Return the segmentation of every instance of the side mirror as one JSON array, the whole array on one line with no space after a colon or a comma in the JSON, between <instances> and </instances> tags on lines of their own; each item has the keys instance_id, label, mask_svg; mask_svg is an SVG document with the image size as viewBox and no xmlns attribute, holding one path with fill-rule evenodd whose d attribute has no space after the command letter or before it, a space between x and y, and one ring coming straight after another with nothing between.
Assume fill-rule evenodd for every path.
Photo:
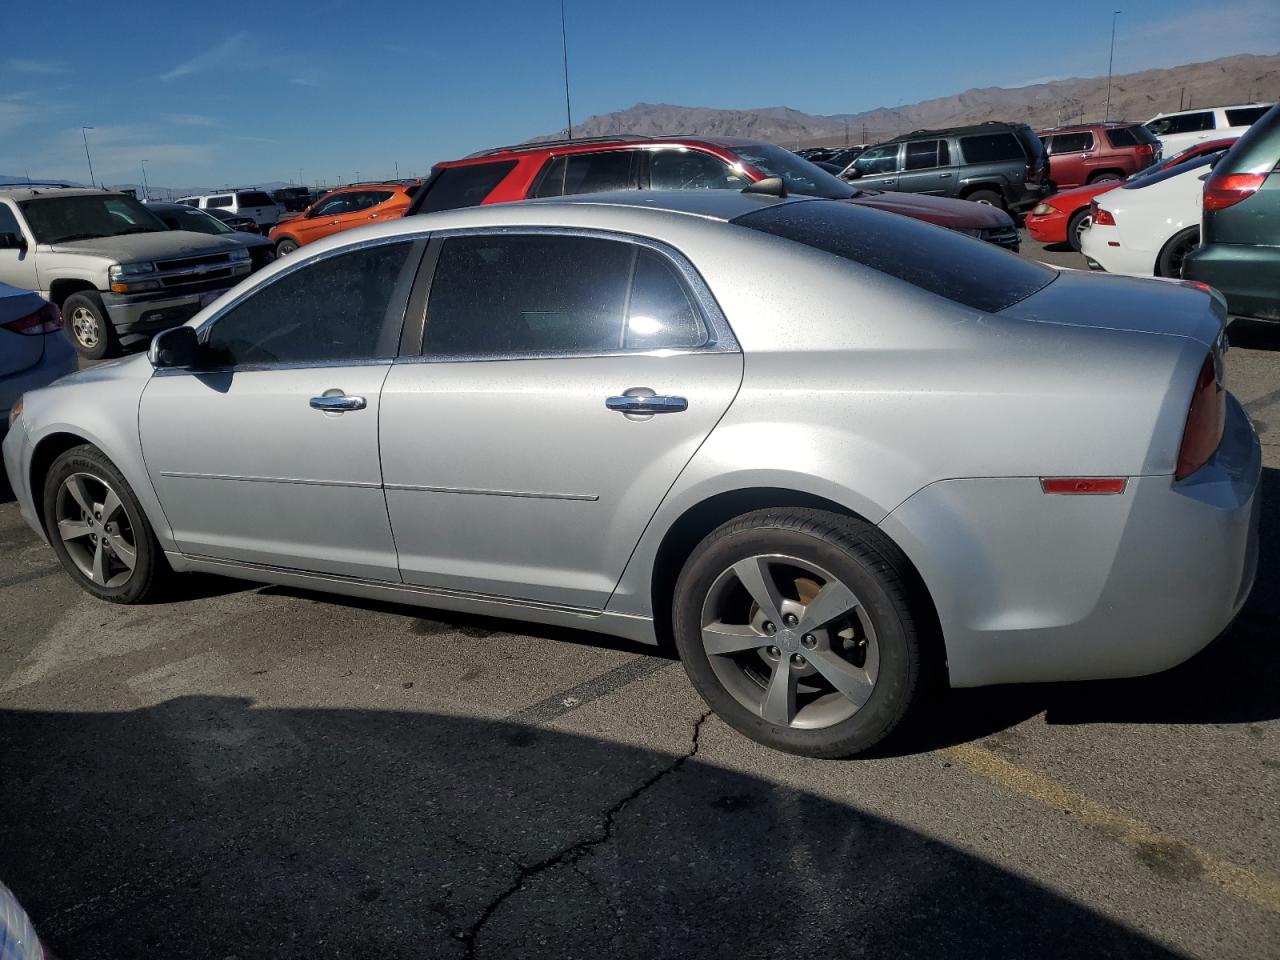
<instances>
[{"instance_id":1,"label":"side mirror","mask_svg":"<svg viewBox=\"0 0 1280 960\"><path fill-rule=\"evenodd\" d=\"M157 369L170 368L188 368L196 366L199 358L200 348L195 329L184 325L160 332L152 339L148 353L151 364Z\"/></svg>"},{"instance_id":2,"label":"side mirror","mask_svg":"<svg viewBox=\"0 0 1280 960\"><path fill-rule=\"evenodd\" d=\"M850 166L842 175L843 178L847 180L853 180L861 178L863 175L862 171L854 166Z\"/></svg>"},{"instance_id":3,"label":"side mirror","mask_svg":"<svg viewBox=\"0 0 1280 960\"><path fill-rule=\"evenodd\" d=\"M19 234L9 232L4 233L0 233L0 249L15 249L24 252L27 248L27 243L24 237Z\"/></svg>"}]
</instances>

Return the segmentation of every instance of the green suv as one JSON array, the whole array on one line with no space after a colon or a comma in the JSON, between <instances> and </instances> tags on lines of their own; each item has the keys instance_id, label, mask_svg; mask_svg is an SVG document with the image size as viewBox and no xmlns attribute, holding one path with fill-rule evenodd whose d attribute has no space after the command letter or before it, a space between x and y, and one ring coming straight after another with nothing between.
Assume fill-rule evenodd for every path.
<instances>
[{"instance_id":1,"label":"green suv","mask_svg":"<svg viewBox=\"0 0 1280 960\"><path fill-rule=\"evenodd\" d=\"M1231 316L1280 322L1280 104L1276 105L1252 126L1216 164L1204 188L1201 246L1187 255L1183 267L1183 278L1210 284L1226 296Z\"/></svg>"}]
</instances>

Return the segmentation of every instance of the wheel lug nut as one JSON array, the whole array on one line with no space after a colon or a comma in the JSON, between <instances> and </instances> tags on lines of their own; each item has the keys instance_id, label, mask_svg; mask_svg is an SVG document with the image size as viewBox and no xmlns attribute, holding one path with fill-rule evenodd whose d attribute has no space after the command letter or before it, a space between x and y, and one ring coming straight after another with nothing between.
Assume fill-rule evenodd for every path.
<instances>
[{"instance_id":1,"label":"wheel lug nut","mask_svg":"<svg viewBox=\"0 0 1280 960\"><path fill-rule=\"evenodd\" d=\"M806 662L804 657L798 653L792 655L792 661L795 666L799 667L803 667Z\"/></svg>"},{"instance_id":2,"label":"wheel lug nut","mask_svg":"<svg viewBox=\"0 0 1280 960\"><path fill-rule=\"evenodd\" d=\"M802 637L801 642L803 646L809 649L812 649L816 647L817 641L816 637L811 634L807 634Z\"/></svg>"},{"instance_id":3,"label":"wheel lug nut","mask_svg":"<svg viewBox=\"0 0 1280 960\"><path fill-rule=\"evenodd\" d=\"M785 614L783 620L784 624L788 627L795 627L798 623L798 618L793 614Z\"/></svg>"},{"instance_id":4,"label":"wheel lug nut","mask_svg":"<svg viewBox=\"0 0 1280 960\"><path fill-rule=\"evenodd\" d=\"M762 628L764 633L771 636L775 634L777 630L776 625L770 621L765 621Z\"/></svg>"},{"instance_id":5,"label":"wheel lug nut","mask_svg":"<svg viewBox=\"0 0 1280 960\"><path fill-rule=\"evenodd\" d=\"M779 648L775 646L769 646L768 649L768 653L772 656L780 656L781 652Z\"/></svg>"}]
</instances>

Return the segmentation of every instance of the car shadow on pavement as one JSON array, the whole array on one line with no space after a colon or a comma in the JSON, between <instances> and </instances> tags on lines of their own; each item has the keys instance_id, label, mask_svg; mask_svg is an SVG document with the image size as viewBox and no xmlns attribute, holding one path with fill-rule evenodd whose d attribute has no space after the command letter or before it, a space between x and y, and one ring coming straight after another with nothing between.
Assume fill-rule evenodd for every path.
<instances>
[{"instance_id":1,"label":"car shadow on pavement","mask_svg":"<svg viewBox=\"0 0 1280 960\"><path fill-rule=\"evenodd\" d=\"M148 708L113 713L0 711L0 869L54 952L63 957L585 957L770 957L796 954L877 957L1169 957L1158 942L1012 872L852 806L702 762L696 751L707 720L691 723L686 753L671 755L539 727L422 712L255 708L245 699L201 696L171 699Z\"/></svg>"}]
</instances>

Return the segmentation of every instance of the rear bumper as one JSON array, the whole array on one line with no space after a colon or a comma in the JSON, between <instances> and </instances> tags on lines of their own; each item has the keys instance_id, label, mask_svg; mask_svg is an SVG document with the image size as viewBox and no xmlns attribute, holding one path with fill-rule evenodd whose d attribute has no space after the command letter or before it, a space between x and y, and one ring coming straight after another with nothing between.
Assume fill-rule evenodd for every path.
<instances>
[{"instance_id":1,"label":"rear bumper","mask_svg":"<svg viewBox=\"0 0 1280 960\"><path fill-rule=\"evenodd\" d=\"M1035 478L951 480L931 484L896 509L880 525L914 561L932 594L943 629L952 686L967 687L1002 683L1113 678L1149 674L1172 667L1198 652L1224 630L1247 599L1257 569L1261 452L1256 433L1239 403L1229 397L1226 433L1218 451L1202 469L1178 484L1169 476L1130 477L1125 494L1110 496L1047 496Z\"/></svg>"},{"instance_id":2,"label":"rear bumper","mask_svg":"<svg viewBox=\"0 0 1280 960\"><path fill-rule=\"evenodd\" d=\"M47 542L47 538L38 521L32 493L28 484L31 463L32 447L25 427L20 418L4 437L0 448L3 454L3 460L10 487L16 498L21 516L38 535Z\"/></svg>"},{"instance_id":3,"label":"rear bumper","mask_svg":"<svg viewBox=\"0 0 1280 960\"><path fill-rule=\"evenodd\" d=\"M1211 243L1191 251L1184 261L1183 278L1206 283L1220 291L1227 299L1229 313L1234 316L1280 322L1280 246Z\"/></svg>"},{"instance_id":4,"label":"rear bumper","mask_svg":"<svg viewBox=\"0 0 1280 960\"><path fill-rule=\"evenodd\" d=\"M46 335L41 359L34 365L16 373L0 376L0 436L4 433L8 423L8 415L13 405L23 393L46 386L62 376L77 370L77 355L64 335L59 331Z\"/></svg>"}]
</instances>

